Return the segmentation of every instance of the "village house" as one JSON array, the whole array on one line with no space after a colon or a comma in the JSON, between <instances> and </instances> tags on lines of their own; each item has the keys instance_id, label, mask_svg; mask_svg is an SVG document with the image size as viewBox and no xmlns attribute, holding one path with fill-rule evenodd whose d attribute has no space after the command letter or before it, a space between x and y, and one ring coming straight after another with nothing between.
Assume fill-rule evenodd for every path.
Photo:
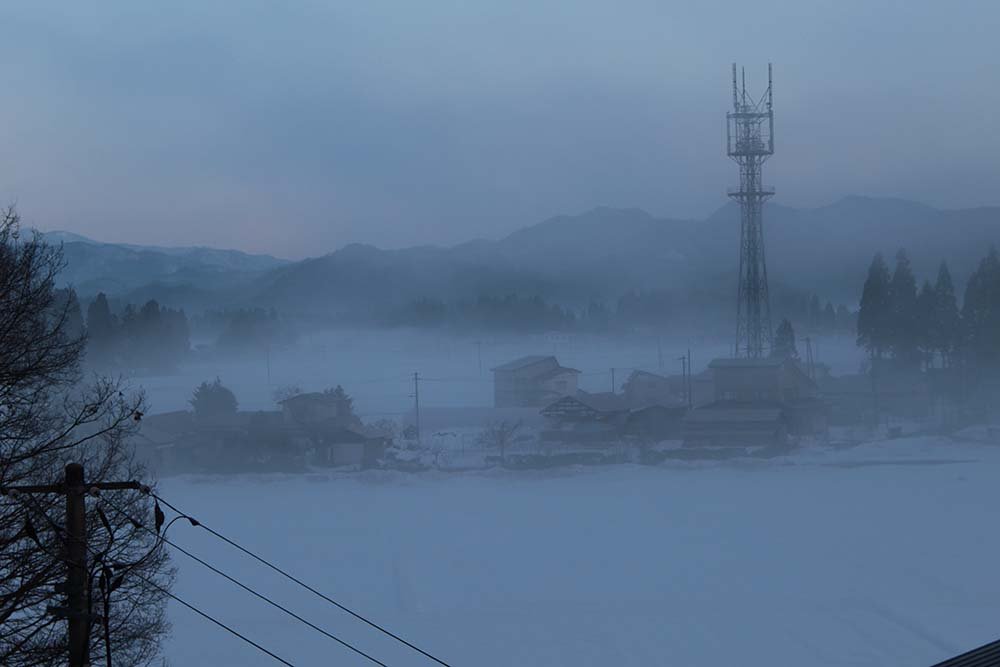
<instances>
[{"instance_id":1,"label":"village house","mask_svg":"<svg viewBox=\"0 0 1000 667\"><path fill-rule=\"evenodd\" d=\"M668 406L687 404L687 390L685 378L680 375L665 376L642 370L634 370L622 386L625 398L630 407L637 409L655 405ZM711 371L706 371L690 377L691 405L700 405L714 400L714 386Z\"/></svg>"},{"instance_id":2,"label":"village house","mask_svg":"<svg viewBox=\"0 0 1000 667\"><path fill-rule=\"evenodd\" d=\"M199 416L193 411L177 411L146 416L133 438L137 454L154 469L162 473L222 471L283 471L301 469L307 465L373 467L382 456L388 440L380 434L368 433L361 421L353 412L350 399L340 388L334 391L296 395L280 402L281 411L243 411Z\"/></svg>"},{"instance_id":3,"label":"village house","mask_svg":"<svg viewBox=\"0 0 1000 667\"><path fill-rule=\"evenodd\" d=\"M526 407L542 407L563 396L574 396L577 391L578 370L561 366L554 355L531 355L511 361L491 369L494 374L494 407L499 408Z\"/></svg>"},{"instance_id":4,"label":"village house","mask_svg":"<svg viewBox=\"0 0 1000 667\"><path fill-rule=\"evenodd\" d=\"M281 410L286 423L297 426L324 423L332 420L345 425L358 421L353 414L350 400L343 393L339 394L335 392L311 392L297 394L280 401Z\"/></svg>"},{"instance_id":5,"label":"village house","mask_svg":"<svg viewBox=\"0 0 1000 667\"><path fill-rule=\"evenodd\" d=\"M302 453L294 449L281 418L281 413L276 411L244 411L200 419L191 411L175 411L145 416L137 433L132 436L137 456L160 473L171 473L195 471L289 470L302 466Z\"/></svg>"},{"instance_id":6,"label":"village house","mask_svg":"<svg viewBox=\"0 0 1000 667\"><path fill-rule=\"evenodd\" d=\"M691 411L684 420L684 446L760 446L781 445L787 441L788 428L781 404L773 403L769 405L757 402L749 405L728 404L714 404L710 407Z\"/></svg>"},{"instance_id":7,"label":"village house","mask_svg":"<svg viewBox=\"0 0 1000 667\"><path fill-rule=\"evenodd\" d=\"M789 434L799 435L820 433L827 429L827 406L821 398L817 384L804 373L794 360L763 358L757 359L725 358L713 360L708 366L712 374L715 400L690 412L684 420L684 441L686 446L731 446L784 444Z\"/></svg>"},{"instance_id":8,"label":"village house","mask_svg":"<svg viewBox=\"0 0 1000 667\"><path fill-rule=\"evenodd\" d=\"M336 467L351 466L360 468L373 466L382 455L386 446L386 438L367 435L361 421L353 412L352 401L340 387L331 391L303 393L292 396L279 402L286 428L293 442L299 448L309 453L309 461L316 465Z\"/></svg>"},{"instance_id":9,"label":"village house","mask_svg":"<svg viewBox=\"0 0 1000 667\"><path fill-rule=\"evenodd\" d=\"M579 443L588 442L609 442L617 440L623 433L629 410L623 395L611 393L590 393L579 391L575 395L561 397L541 410L541 415L546 418L546 427L541 434L542 440Z\"/></svg>"}]
</instances>

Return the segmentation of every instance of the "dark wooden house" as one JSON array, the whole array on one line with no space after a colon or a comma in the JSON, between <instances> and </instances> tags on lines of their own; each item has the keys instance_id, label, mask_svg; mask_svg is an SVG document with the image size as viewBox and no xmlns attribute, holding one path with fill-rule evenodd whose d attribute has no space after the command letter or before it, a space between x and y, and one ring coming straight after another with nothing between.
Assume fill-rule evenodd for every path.
<instances>
[{"instance_id":1,"label":"dark wooden house","mask_svg":"<svg viewBox=\"0 0 1000 667\"><path fill-rule=\"evenodd\" d=\"M782 445L790 436L823 433L827 427L827 406L820 396L818 387L793 360L725 358L713 360L709 365L713 380L715 401L691 411L685 418L684 431L685 446L718 446Z\"/></svg>"},{"instance_id":2,"label":"dark wooden house","mask_svg":"<svg viewBox=\"0 0 1000 667\"><path fill-rule=\"evenodd\" d=\"M616 440L623 434L629 409L622 395L610 393L589 393L580 391L576 395L562 397L544 408L541 412L547 423L541 434L543 440L569 442L607 442Z\"/></svg>"}]
</instances>

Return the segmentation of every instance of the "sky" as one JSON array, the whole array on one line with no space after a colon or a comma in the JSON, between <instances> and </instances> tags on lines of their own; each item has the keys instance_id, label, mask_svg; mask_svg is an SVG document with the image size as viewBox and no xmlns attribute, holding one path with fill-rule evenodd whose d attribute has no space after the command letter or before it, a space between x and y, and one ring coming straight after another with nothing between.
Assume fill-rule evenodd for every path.
<instances>
[{"instance_id":1,"label":"sky","mask_svg":"<svg viewBox=\"0 0 1000 667\"><path fill-rule=\"evenodd\" d=\"M295 258L320 255L354 241L392 247L494 238L554 215L579 213L599 205L642 208L661 217L704 217L725 203L725 188L736 183L736 168L723 154L732 61L745 65L751 89L763 87L769 60L774 63L776 154L764 169L782 204L805 207L826 205L846 195L903 197L946 208L999 204L1000 138L997 128L1000 3L975 1L795 0L721 1L466 0L462 1L176 0L166 3L114 0L95 3L6 0L1 5L0 199L16 203L26 223L44 230L68 230L105 241L229 247Z\"/></svg>"}]
</instances>

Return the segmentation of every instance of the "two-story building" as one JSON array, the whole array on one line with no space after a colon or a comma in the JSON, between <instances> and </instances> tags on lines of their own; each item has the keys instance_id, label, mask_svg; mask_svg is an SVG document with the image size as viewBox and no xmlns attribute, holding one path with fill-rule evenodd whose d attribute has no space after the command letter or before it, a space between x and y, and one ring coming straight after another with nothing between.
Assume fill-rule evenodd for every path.
<instances>
[{"instance_id":1,"label":"two-story building","mask_svg":"<svg viewBox=\"0 0 1000 667\"><path fill-rule=\"evenodd\" d=\"M499 408L524 407L539 407L544 406L564 396L574 396L577 392L577 381L580 371L560 365L555 356L547 355L530 355L511 361L491 369L494 374L494 407Z\"/></svg>"}]
</instances>

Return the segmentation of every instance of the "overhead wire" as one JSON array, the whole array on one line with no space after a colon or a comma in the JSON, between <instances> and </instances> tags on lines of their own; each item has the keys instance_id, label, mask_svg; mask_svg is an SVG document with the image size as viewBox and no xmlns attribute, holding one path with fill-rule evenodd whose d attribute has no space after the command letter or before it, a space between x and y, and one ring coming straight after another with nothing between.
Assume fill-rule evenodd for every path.
<instances>
[{"instance_id":1,"label":"overhead wire","mask_svg":"<svg viewBox=\"0 0 1000 667\"><path fill-rule=\"evenodd\" d=\"M296 667L296 666L237 630L219 620L178 596L148 577L133 570L134 575L161 593L226 631L280 663L289 667ZM34 510L42 515L53 530L59 534L65 535L65 539L69 539L64 527L60 526L36 505ZM85 548L97 559L103 561L103 556L92 548L88 543L84 542ZM57 559L68 563L67 559ZM21 499L21 493L16 498ZM34 501L30 504L35 505Z\"/></svg>"},{"instance_id":2,"label":"overhead wire","mask_svg":"<svg viewBox=\"0 0 1000 667\"><path fill-rule=\"evenodd\" d=\"M149 495L178 514L186 517L193 526L200 527L221 540L322 599L355 618L431 660L444 667L452 667L450 664L392 632L383 626L342 604L267 560L206 525L178 508L154 492L148 491Z\"/></svg>"},{"instance_id":3,"label":"overhead wire","mask_svg":"<svg viewBox=\"0 0 1000 667\"><path fill-rule=\"evenodd\" d=\"M161 541L167 544L208 569L289 616L347 648L381 667L388 667L384 663L358 648L318 626L287 608L255 590L182 547L176 544L142 523L135 520L135 524ZM102 496L98 496L99 500L106 504L129 521L134 521L126 512Z\"/></svg>"}]
</instances>

